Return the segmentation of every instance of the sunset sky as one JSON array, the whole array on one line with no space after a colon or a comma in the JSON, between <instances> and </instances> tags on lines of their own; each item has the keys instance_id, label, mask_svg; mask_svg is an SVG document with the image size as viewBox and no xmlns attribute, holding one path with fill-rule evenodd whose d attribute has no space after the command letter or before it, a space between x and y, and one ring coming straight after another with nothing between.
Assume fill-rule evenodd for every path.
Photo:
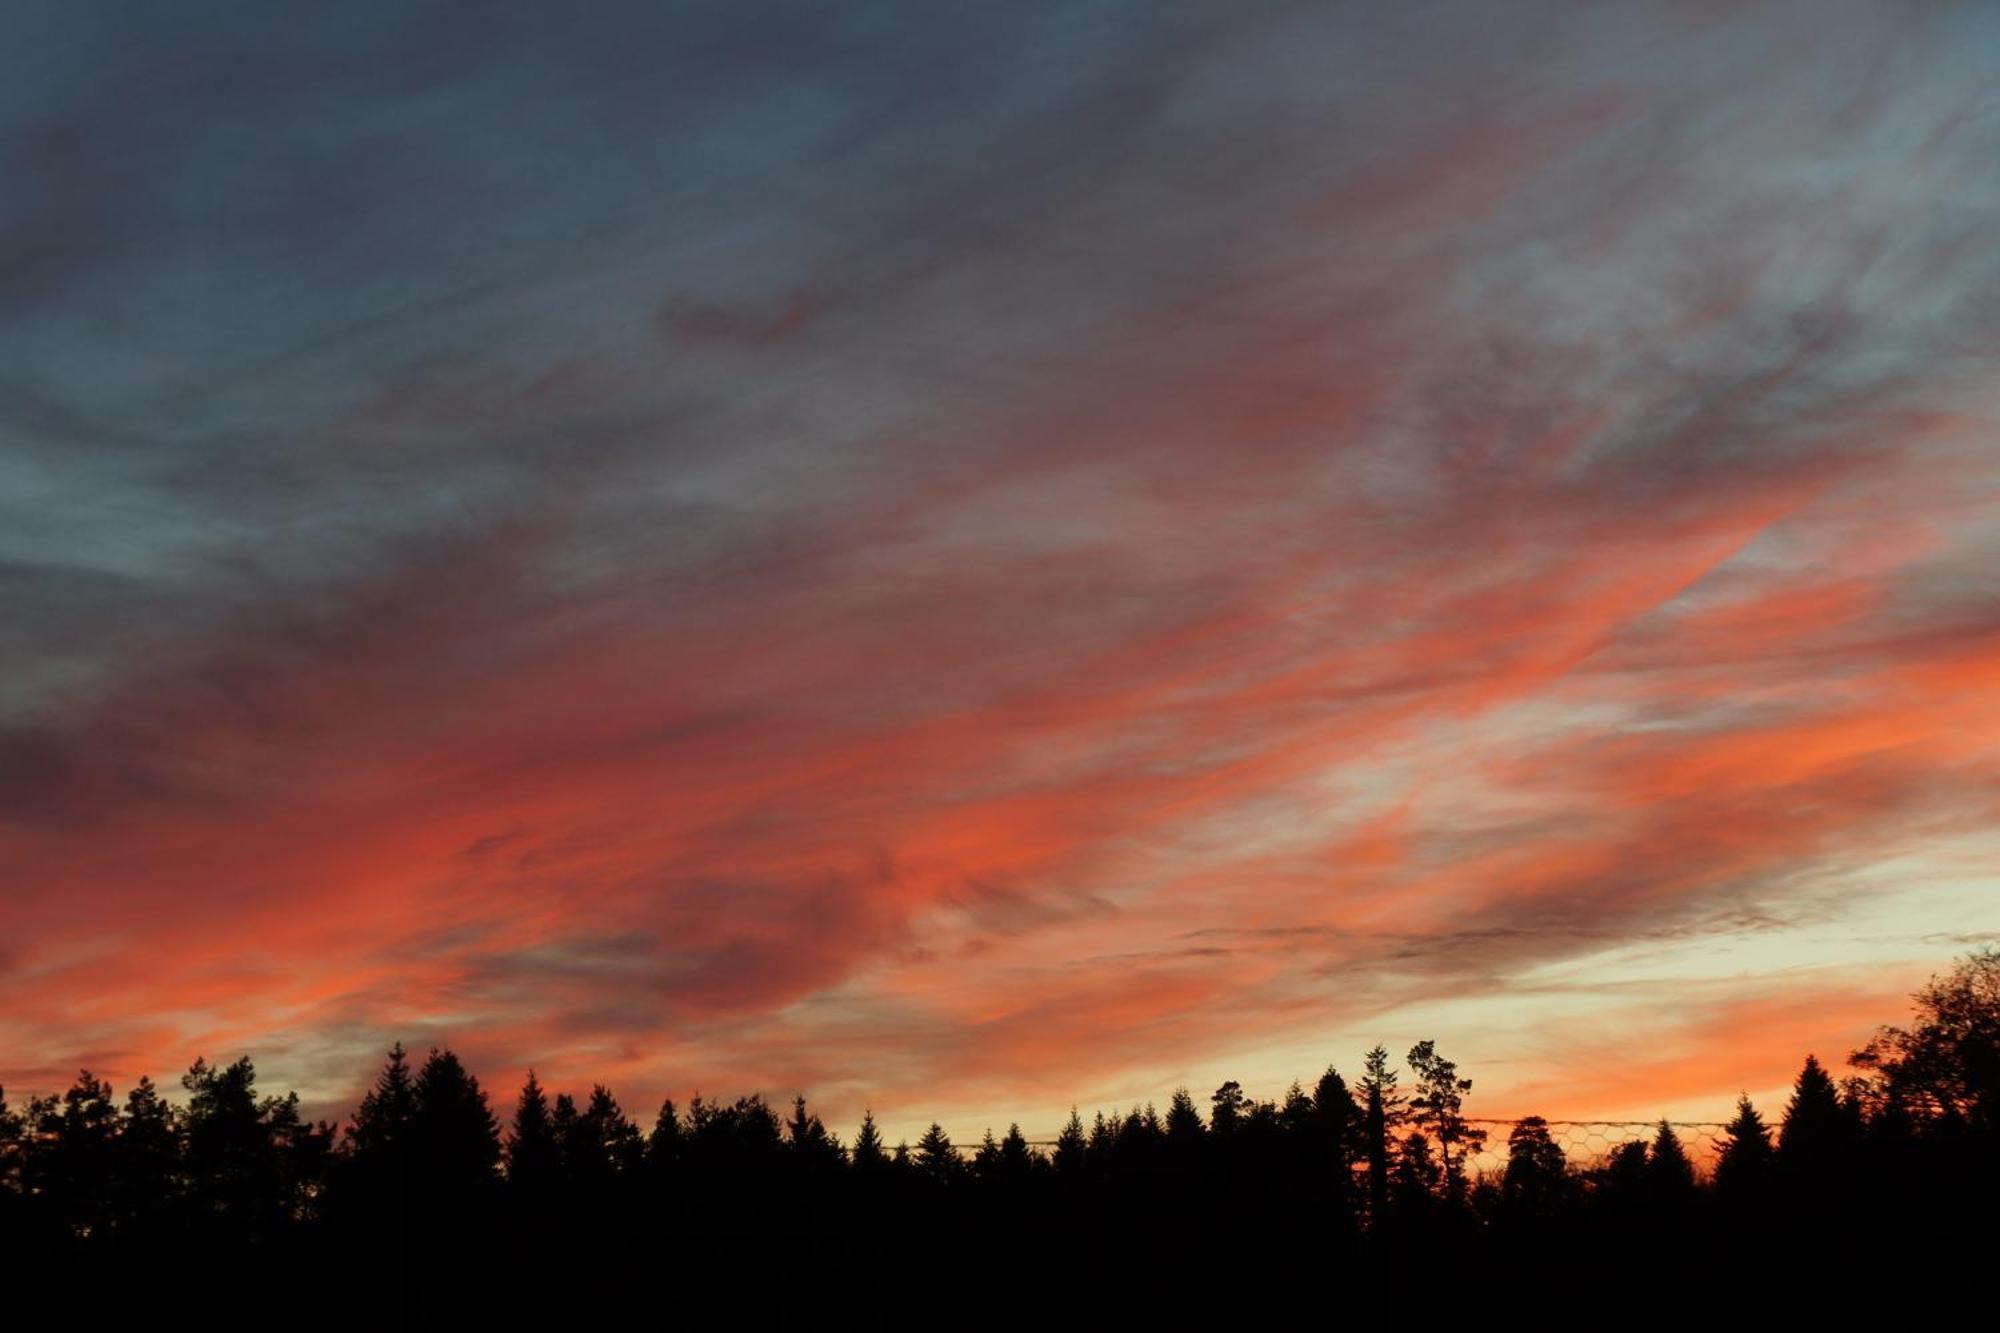
<instances>
[{"instance_id":1,"label":"sunset sky","mask_svg":"<svg viewBox=\"0 0 2000 1333\"><path fill-rule=\"evenodd\" d=\"M1475 1080L1469 1114L1724 1118L1739 1090L1775 1097L1809 1049L1836 1064L1927 975L2000 932L2000 15L1986 4L632 4L78 5L14 4L0 86L0 1069L9 1096L60 1089L85 1064L117 1084L243 1053L326 1115L348 1107L390 1042L454 1045L507 1107L527 1066L558 1088L605 1082L644 1120L665 1096L807 1093L842 1134L872 1105L892 1141L937 1117L958 1136L1240 1081L1255 1096L1429 1036Z\"/></svg>"}]
</instances>

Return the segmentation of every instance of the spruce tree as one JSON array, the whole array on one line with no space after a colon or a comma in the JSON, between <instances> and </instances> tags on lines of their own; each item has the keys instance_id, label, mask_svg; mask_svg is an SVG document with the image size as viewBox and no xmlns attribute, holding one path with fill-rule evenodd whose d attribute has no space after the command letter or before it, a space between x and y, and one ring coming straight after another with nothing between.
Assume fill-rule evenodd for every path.
<instances>
[{"instance_id":1,"label":"spruce tree","mask_svg":"<svg viewBox=\"0 0 2000 1333\"><path fill-rule=\"evenodd\" d=\"M1694 1167L1672 1125L1662 1118L1646 1158L1647 1185L1653 1205L1670 1213L1686 1204L1694 1195L1696 1184Z\"/></svg>"},{"instance_id":2,"label":"spruce tree","mask_svg":"<svg viewBox=\"0 0 2000 1333\"><path fill-rule=\"evenodd\" d=\"M1407 1221L1414 1221L1430 1215L1434 1210L1444 1181L1428 1136L1420 1131L1413 1131L1405 1136L1398 1148L1391 1191L1390 1207L1397 1216Z\"/></svg>"},{"instance_id":3,"label":"spruce tree","mask_svg":"<svg viewBox=\"0 0 2000 1333\"><path fill-rule=\"evenodd\" d=\"M962 1173L963 1165L954 1146L940 1124L933 1121L917 1144L915 1157L917 1168L926 1177L937 1184L949 1184L957 1181Z\"/></svg>"},{"instance_id":4,"label":"spruce tree","mask_svg":"<svg viewBox=\"0 0 2000 1333\"><path fill-rule=\"evenodd\" d=\"M646 1148L646 1163L648 1171L657 1178L664 1179L677 1170L686 1149L686 1134L673 1101L669 1098L663 1101L652 1129L648 1136Z\"/></svg>"},{"instance_id":5,"label":"spruce tree","mask_svg":"<svg viewBox=\"0 0 2000 1333\"><path fill-rule=\"evenodd\" d=\"M1313 1101L1298 1081L1294 1080L1289 1086L1280 1104L1279 1119L1287 1131L1302 1136L1308 1133L1313 1117Z\"/></svg>"},{"instance_id":6,"label":"spruce tree","mask_svg":"<svg viewBox=\"0 0 2000 1333\"><path fill-rule=\"evenodd\" d=\"M1359 1112L1343 1078L1331 1064L1315 1084L1308 1126L1313 1148L1309 1155L1310 1168L1325 1186L1332 1207L1337 1210L1336 1223L1343 1226L1352 1223L1350 1199L1358 1145Z\"/></svg>"},{"instance_id":7,"label":"spruce tree","mask_svg":"<svg viewBox=\"0 0 2000 1333\"><path fill-rule=\"evenodd\" d=\"M406 1050L398 1041L389 1051L385 1065L374 1084L358 1106L347 1132L350 1147L357 1160L393 1162L398 1171L416 1108L414 1078L408 1067Z\"/></svg>"},{"instance_id":8,"label":"spruce tree","mask_svg":"<svg viewBox=\"0 0 2000 1333\"><path fill-rule=\"evenodd\" d=\"M1834 1082L1814 1055L1808 1055L1798 1076L1778 1135L1777 1156L1780 1165L1794 1173L1814 1173L1827 1167L1846 1142L1848 1125Z\"/></svg>"},{"instance_id":9,"label":"spruce tree","mask_svg":"<svg viewBox=\"0 0 2000 1333\"><path fill-rule=\"evenodd\" d=\"M604 1084L596 1084L582 1113L571 1112L563 1145L564 1166L571 1179L590 1187L605 1187L614 1179L639 1167L643 1162L644 1142L635 1126L626 1118L614 1094Z\"/></svg>"},{"instance_id":10,"label":"spruce tree","mask_svg":"<svg viewBox=\"0 0 2000 1333\"><path fill-rule=\"evenodd\" d=\"M1390 1065L1387 1049L1379 1044L1365 1054L1361 1083L1363 1122L1363 1150L1367 1166L1369 1215L1377 1225L1385 1224L1390 1215L1392 1144L1397 1133L1407 1118L1405 1097L1398 1089L1398 1074Z\"/></svg>"},{"instance_id":11,"label":"spruce tree","mask_svg":"<svg viewBox=\"0 0 2000 1333\"><path fill-rule=\"evenodd\" d=\"M1181 1087L1174 1091L1164 1123L1165 1133L1168 1143L1178 1150L1188 1150L1198 1146L1206 1130L1201 1116L1187 1088Z\"/></svg>"},{"instance_id":12,"label":"spruce tree","mask_svg":"<svg viewBox=\"0 0 2000 1333\"><path fill-rule=\"evenodd\" d=\"M871 1174L880 1170L887 1161L881 1136L872 1115L872 1109L864 1110L864 1116L856 1135L850 1156L852 1164L857 1171Z\"/></svg>"},{"instance_id":13,"label":"spruce tree","mask_svg":"<svg viewBox=\"0 0 2000 1333\"><path fill-rule=\"evenodd\" d=\"M1060 1175L1073 1178L1080 1175L1087 1161L1088 1147L1085 1130L1078 1111L1073 1106L1071 1114L1058 1136L1053 1155L1053 1165Z\"/></svg>"},{"instance_id":14,"label":"spruce tree","mask_svg":"<svg viewBox=\"0 0 2000 1333\"><path fill-rule=\"evenodd\" d=\"M999 1144L999 1165L1002 1178L1012 1180L1024 1179L1033 1173L1039 1162L1017 1123L1013 1123Z\"/></svg>"},{"instance_id":15,"label":"spruce tree","mask_svg":"<svg viewBox=\"0 0 2000 1333\"><path fill-rule=\"evenodd\" d=\"M1001 1157L999 1143L990 1127L984 1131L980 1147L975 1152L971 1166L973 1175L984 1184L997 1184L1001 1175Z\"/></svg>"},{"instance_id":16,"label":"spruce tree","mask_svg":"<svg viewBox=\"0 0 2000 1333\"><path fill-rule=\"evenodd\" d=\"M506 1148L506 1173L509 1186L527 1198L538 1199L554 1186L560 1171L559 1145L547 1098L534 1070L529 1069L518 1096Z\"/></svg>"},{"instance_id":17,"label":"spruce tree","mask_svg":"<svg viewBox=\"0 0 2000 1333\"><path fill-rule=\"evenodd\" d=\"M496 1182L501 1150L499 1124L476 1077L467 1072L454 1052L433 1048L412 1084L409 1135L411 1165L430 1203L453 1208L471 1206Z\"/></svg>"},{"instance_id":18,"label":"spruce tree","mask_svg":"<svg viewBox=\"0 0 2000 1333\"><path fill-rule=\"evenodd\" d=\"M1715 1184L1717 1189L1727 1194L1750 1194L1762 1189L1769 1179L1775 1159L1775 1151L1770 1132L1762 1117L1745 1094L1739 1096L1735 1115L1725 1127L1722 1146L1715 1165Z\"/></svg>"},{"instance_id":19,"label":"spruce tree","mask_svg":"<svg viewBox=\"0 0 2000 1333\"><path fill-rule=\"evenodd\" d=\"M827 1131L820 1118L808 1111L803 1095L795 1097L793 1116L787 1124L787 1146L794 1160L810 1172L825 1173L839 1166L844 1155L837 1139Z\"/></svg>"}]
</instances>

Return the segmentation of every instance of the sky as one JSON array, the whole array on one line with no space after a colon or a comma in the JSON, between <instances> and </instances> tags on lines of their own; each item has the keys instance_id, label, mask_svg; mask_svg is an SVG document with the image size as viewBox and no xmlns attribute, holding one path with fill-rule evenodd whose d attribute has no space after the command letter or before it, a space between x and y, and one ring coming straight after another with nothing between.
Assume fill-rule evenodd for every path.
<instances>
[{"instance_id":1,"label":"sky","mask_svg":"<svg viewBox=\"0 0 2000 1333\"><path fill-rule=\"evenodd\" d=\"M86 1065L123 1086L240 1054L329 1114L350 1105L392 1041L457 1048L505 1107L528 1066L555 1088L607 1083L642 1120L666 1097L806 1094L842 1133L870 1106L893 1140L937 1118L958 1136L1239 1081L1255 1096L1429 1037L1474 1080L1468 1114L1724 1119L1739 1091L1775 1099L1809 1049L1835 1064L1949 961L2000 933L2000 9L1980 4L590 4L22 4L0 73L0 1085L51 1092Z\"/></svg>"}]
</instances>

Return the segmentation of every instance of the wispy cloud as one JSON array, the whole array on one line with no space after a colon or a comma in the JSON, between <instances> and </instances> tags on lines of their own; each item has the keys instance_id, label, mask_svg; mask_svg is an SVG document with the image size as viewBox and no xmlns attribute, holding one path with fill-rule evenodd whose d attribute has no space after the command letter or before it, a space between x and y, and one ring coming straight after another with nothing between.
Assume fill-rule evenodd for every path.
<instances>
[{"instance_id":1,"label":"wispy cloud","mask_svg":"<svg viewBox=\"0 0 2000 1333\"><path fill-rule=\"evenodd\" d=\"M1008 7L967 27L924 12L720 5L464 24L450 5L361 12L302 26L178 9L171 33L48 11L42 63L0 104L0 149L21 180L0 223L0 646L0 1082L50 1085L81 1060L127 1076L238 1048L337 1102L393 1036L457 1041L503 1080L524 1065L652 1094L691 1086L823 1089L835 1109L1047 1117L1067 1096L1148 1096L1223 1068L1336 1058L1422 1022L1473 1055L1485 1031L1521 1051L1481 1093L1633 1104L1779 1080L1798 1051L1728 1036L1749 1018L1792 1044L1833 1042L1951 938L2000 924L1960 910L1991 872L1975 851L1901 933L1862 959L1827 943L1867 902L1855 873L1977 843L2000 801L1995 400L1995 26L1974 9L1576 7ZM1617 986L1612 974L1555 994L1532 979L1616 949L1686 941L1761 960L1725 992L1683 977L1687 1053L1585 1081L1515 1029L1560 1030Z\"/></svg>"}]
</instances>

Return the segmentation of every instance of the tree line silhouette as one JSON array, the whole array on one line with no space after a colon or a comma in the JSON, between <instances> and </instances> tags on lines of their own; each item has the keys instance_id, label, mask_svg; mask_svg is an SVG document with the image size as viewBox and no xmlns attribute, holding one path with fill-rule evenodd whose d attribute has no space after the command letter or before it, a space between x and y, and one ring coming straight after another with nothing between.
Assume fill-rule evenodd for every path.
<instances>
[{"instance_id":1,"label":"tree line silhouette","mask_svg":"<svg viewBox=\"0 0 2000 1333\"><path fill-rule=\"evenodd\" d=\"M406 1315L572 1312L593 1298L652 1303L663 1315L715 1308L766 1312L783 1320L875 1326L1030 1317L1048 1300L1129 1313L1241 1307L1247 1293L1345 1272L1404 1282L1524 1282L1556 1253L1580 1265L1566 1285L1617 1284L1620 1257L1691 1237L1743 1274L1920 1252L1927 1266L1994 1244L1994 1185L2000 1182L2000 949L1972 953L1915 995L1915 1022L1878 1031L1840 1082L1808 1055L1775 1122L1742 1097L1708 1171L1699 1171L1670 1123L1598 1160L1573 1160L1538 1115L1511 1125L1500 1170L1470 1171L1487 1131L1464 1114L1472 1083L1427 1040L1396 1061L1377 1045L1351 1084L1334 1068L1268 1102L1227 1081L1201 1104L1184 1088L1165 1107L1070 1118L1048 1152L1030 1144L1017 1125L961 1147L935 1122L914 1144L887 1145L870 1114L844 1143L799 1096L785 1111L757 1096L663 1104L647 1125L634 1121L607 1087L551 1096L531 1071L502 1122L485 1087L447 1048L414 1062L398 1044L345 1127L303 1119L297 1095L261 1096L251 1060L189 1068L178 1105L143 1077L123 1097L87 1071L65 1092L10 1107L0 1091L0 1247L15 1271L49 1283L226 1268L237 1285L291 1297L295 1324L355 1297Z\"/></svg>"}]
</instances>

